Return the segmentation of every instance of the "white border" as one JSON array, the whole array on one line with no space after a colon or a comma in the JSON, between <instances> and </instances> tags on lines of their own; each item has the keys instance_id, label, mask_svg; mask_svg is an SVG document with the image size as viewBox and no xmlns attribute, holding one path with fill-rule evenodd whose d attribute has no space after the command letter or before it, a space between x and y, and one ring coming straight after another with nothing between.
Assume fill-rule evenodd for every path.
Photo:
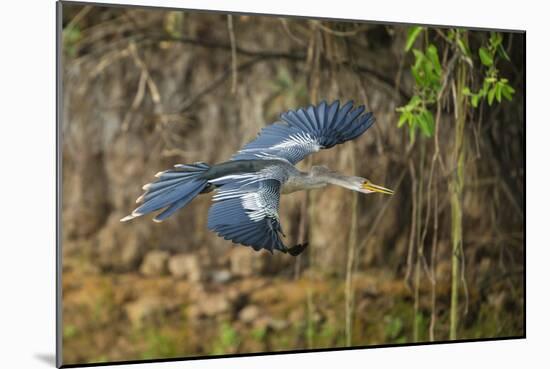
<instances>
[{"instance_id":1,"label":"white border","mask_svg":"<svg viewBox=\"0 0 550 369\"><path fill-rule=\"evenodd\" d=\"M210 0L137 0L127 1L118 3L237 11L436 24L455 24L476 27L526 29L528 46L527 75L527 119L527 155L528 159L527 204L527 294L527 339L523 340L301 354L118 366L122 368L219 368L227 366L240 368L323 367L372 367L473 368L482 367L517 368L524 364L549 362L547 354L549 321L548 288L546 284L550 245L547 234L548 220L547 142L550 137L548 112L548 41L547 12L542 2L470 1L451 2L415 0L358 2L350 0L303 2L284 0L263 2L247 0L218 1ZM2 4L0 27L2 55L0 63L2 101L0 159L0 191L2 202L0 244L1 282L0 327L2 367L52 367L55 348L55 301L54 297L55 215L55 4L53 0L9 1Z\"/></svg>"}]
</instances>

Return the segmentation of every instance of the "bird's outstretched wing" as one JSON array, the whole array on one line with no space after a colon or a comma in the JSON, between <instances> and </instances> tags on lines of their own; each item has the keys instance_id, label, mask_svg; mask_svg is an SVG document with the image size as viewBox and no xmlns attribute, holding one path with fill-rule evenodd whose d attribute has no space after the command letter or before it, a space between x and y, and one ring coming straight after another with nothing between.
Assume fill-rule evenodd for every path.
<instances>
[{"instance_id":1,"label":"bird's outstretched wing","mask_svg":"<svg viewBox=\"0 0 550 369\"><path fill-rule=\"evenodd\" d=\"M277 250L285 252L290 251L283 243L280 237L282 233L278 213L281 182L275 179L267 179L250 181L246 182L233 180L221 186L217 194L213 197L214 203L209 210L208 221L208 228L225 239L251 247L255 250L266 249L270 251Z\"/></svg>"},{"instance_id":2,"label":"bird's outstretched wing","mask_svg":"<svg viewBox=\"0 0 550 369\"><path fill-rule=\"evenodd\" d=\"M295 111L291 110L281 115L281 120L263 128L255 139L247 144L233 156L231 160L238 160L284 158L294 165L310 154L356 138L366 131L376 121L370 112L362 114L365 109L362 105L354 109L352 100L341 106L338 100L329 105L324 101L316 106L311 105L307 108L302 108Z\"/></svg>"}]
</instances>

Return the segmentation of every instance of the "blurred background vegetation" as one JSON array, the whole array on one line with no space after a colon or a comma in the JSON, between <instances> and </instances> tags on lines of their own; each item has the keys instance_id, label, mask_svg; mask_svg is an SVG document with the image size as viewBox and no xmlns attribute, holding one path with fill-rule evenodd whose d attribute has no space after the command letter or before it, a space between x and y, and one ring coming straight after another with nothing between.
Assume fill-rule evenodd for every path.
<instances>
[{"instance_id":1,"label":"blurred background vegetation","mask_svg":"<svg viewBox=\"0 0 550 369\"><path fill-rule=\"evenodd\" d=\"M63 363L124 360L515 336L524 335L524 48L525 34L258 16L64 4L62 17L63 139L63 196L62 217L63 273ZM153 174L177 163L222 162L286 110L332 99L353 99L375 113L377 124L358 140L317 154L300 164L302 168L321 163L343 172L363 176L397 191L394 196L361 196L335 187L283 197L280 214L289 244L310 240L309 249L298 257L250 250L219 238L206 230L209 195L201 196L185 209L159 225L146 218L123 224L118 221L132 209L143 184L151 181Z\"/></svg>"}]
</instances>

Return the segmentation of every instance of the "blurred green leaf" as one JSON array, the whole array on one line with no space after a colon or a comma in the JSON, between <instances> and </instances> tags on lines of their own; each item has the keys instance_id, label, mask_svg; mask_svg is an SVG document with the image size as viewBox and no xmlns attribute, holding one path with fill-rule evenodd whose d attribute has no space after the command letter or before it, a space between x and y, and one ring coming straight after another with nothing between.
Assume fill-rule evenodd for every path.
<instances>
[{"instance_id":1,"label":"blurred green leaf","mask_svg":"<svg viewBox=\"0 0 550 369\"><path fill-rule=\"evenodd\" d=\"M502 94L506 99L510 101L512 100L512 96L515 92L514 88L507 84L504 84L502 90Z\"/></svg>"},{"instance_id":2,"label":"blurred green leaf","mask_svg":"<svg viewBox=\"0 0 550 369\"><path fill-rule=\"evenodd\" d=\"M239 333L227 322L223 322L219 329L219 334L218 339L214 343L212 350L212 354L225 354L232 351L237 346L240 341Z\"/></svg>"},{"instance_id":3,"label":"blurred green leaf","mask_svg":"<svg viewBox=\"0 0 550 369\"><path fill-rule=\"evenodd\" d=\"M251 333L251 335L254 339L258 341L262 341L266 336L267 330L266 332L266 328L262 327L258 327L254 329L253 329Z\"/></svg>"},{"instance_id":4,"label":"blurred green leaf","mask_svg":"<svg viewBox=\"0 0 550 369\"><path fill-rule=\"evenodd\" d=\"M63 338L64 338L68 339L73 337L76 336L76 335L78 331L76 326L69 324L68 324L63 327Z\"/></svg>"},{"instance_id":5,"label":"blurred green leaf","mask_svg":"<svg viewBox=\"0 0 550 369\"><path fill-rule=\"evenodd\" d=\"M423 27L418 26L414 26L414 27L409 28L406 41L405 51L409 51L413 45L419 35L422 31Z\"/></svg>"},{"instance_id":6,"label":"blurred green leaf","mask_svg":"<svg viewBox=\"0 0 550 369\"><path fill-rule=\"evenodd\" d=\"M79 27L75 25L76 26L70 26L64 29L62 34L63 38L63 43L66 50L68 54L72 57L76 55L77 45L81 38L81 32Z\"/></svg>"},{"instance_id":7,"label":"blurred green leaf","mask_svg":"<svg viewBox=\"0 0 550 369\"><path fill-rule=\"evenodd\" d=\"M503 84L500 82L495 85L495 95L497 102L501 103L502 88Z\"/></svg>"},{"instance_id":8,"label":"blurred green leaf","mask_svg":"<svg viewBox=\"0 0 550 369\"><path fill-rule=\"evenodd\" d=\"M182 34L183 24L183 12L179 11L171 11L166 13L164 20L164 28L167 33L171 36L175 38L179 38Z\"/></svg>"},{"instance_id":9,"label":"blurred green leaf","mask_svg":"<svg viewBox=\"0 0 550 369\"><path fill-rule=\"evenodd\" d=\"M390 340L394 340L398 338L401 333L403 329L403 324L402 320L398 317L391 317L393 318L386 317L387 325L386 323L385 329L385 333L386 337Z\"/></svg>"},{"instance_id":10,"label":"blurred green leaf","mask_svg":"<svg viewBox=\"0 0 550 369\"><path fill-rule=\"evenodd\" d=\"M418 116L418 122L421 130L425 136L430 137L433 135L435 125L434 123L434 119L432 113L428 110L423 110Z\"/></svg>"},{"instance_id":11,"label":"blurred green leaf","mask_svg":"<svg viewBox=\"0 0 550 369\"><path fill-rule=\"evenodd\" d=\"M421 98L419 96L415 95L411 98L411 99L408 105L412 107L413 108L418 106L421 102Z\"/></svg>"},{"instance_id":12,"label":"blurred green leaf","mask_svg":"<svg viewBox=\"0 0 550 369\"><path fill-rule=\"evenodd\" d=\"M470 52L468 48L466 46L464 42L461 38L458 37L457 40L457 44L460 50L465 56L470 57Z\"/></svg>"},{"instance_id":13,"label":"blurred green leaf","mask_svg":"<svg viewBox=\"0 0 550 369\"><path fill-rule=\"evenodd\" d=\"M413 126L412 125L409 129L409 137L411 144L414 143L416 134L416 128Z\"/></svg>"},{"instance_id":14,"label":"blurred green leaf","mask_svg":"<svg viewBox=\"0 0 550 369\"><path fill-rule=\"evenodd\" d=\"M491 49L496 50L497 47L502 44L503 37L501 33L497 32L491 32L489 40L490 45Z\"/></svg>"},{"instance_id":15,"label":"blurred green leaf","mask_svg":"<svg viewBox=\"0 0 550 369\"><path fill-rule=\"evenodd\" d=\"M496 88L494 87L490 89L487 96L488 96L488 102L489 106L491 106L493 102L495 96Z\"/></svg>"},{"instance_id":16,"label":"blurred green leaf","mask_svg":"<svg viewBox=\"0 0 550 369\"><path fill-rule=\"evenodd\" d=\"M510 57L509 56L502 45L503 44L500 44L497 49L500 56L504 58L505 60L510 61L511 61Z\"/></svg>"},{"instance_id":17,"label":"blurred green leaf","mask_svg":"<svg viewBox=\"0 0 550 369\"><path fill-rule=\"evenodd\" d=\"M480 95L479 94L475 94L471 96L471 102L474 108L476 108L478 107Z\"/></svg>"},{"instance_id":18,"label":"blurred green leaf","mask_svg":"<svg viewBox=\"0 0 550 369\"><path fill-rule=\"evenodd\" d=\"M78 26L71 26L64 29L63 32L64 41L68 43L73 43L77 42L80 38L81 34L81 32Z\"/></svg>"},{"instance_id":19,"label":"blurred green leaf","mask_svg":"<svg viewBox=\"0 0 550 369\"><path fill-rule=\"evenodd\" d=\"M415 57L415 62L412 67L413 73L414 71L418 72L422 67L425 56L424 55L421 51L417 49L413 49L412 51Z\"/></svg>"},{"instance_id":20,"label":"blurred green leaf","mask_svg":"<svg viewBox=\"0 0 550 369\"><path fill-rule=\"evenodd\" d=\"M403 125L407 120L407 114L409 114L404 112L402 113L401 114L398 123L398 128L402 127Z\"/></svg>"},{"instance_id":21,"label":"blurred green leaf","mask_svg":"<svg viewBox=\"0 0 550 369\"><path fill-rule=\"evenodd\" d=\"M426 54L433 66L438 78L438 80L441 74L441 66L438 54L438 51L435 45L431 44L430 44L427 50Z\"/></svg>"},{"instance_id":22,"label":"blurred green leaf","mask_svg":"<svg viewBox=\"0 0 550 369\"><path fill-rule=\"evenodd\" d=\"M479 50L479 54L481 62L486 66L490 66L493 65L493 57L489 51L484 47L480 47Z\"/></svg>"},{"instance_id":23,"label":"blurred green leaf","mask_svg":"<svg viewBox=\"0 0 550 369\"><path fill-rule=\"evenodd\" d=\"M490 85L490 81L486 78L484 81L482 89L480 91L483 96L487 95Z\"/></svg>"}]
</instances>

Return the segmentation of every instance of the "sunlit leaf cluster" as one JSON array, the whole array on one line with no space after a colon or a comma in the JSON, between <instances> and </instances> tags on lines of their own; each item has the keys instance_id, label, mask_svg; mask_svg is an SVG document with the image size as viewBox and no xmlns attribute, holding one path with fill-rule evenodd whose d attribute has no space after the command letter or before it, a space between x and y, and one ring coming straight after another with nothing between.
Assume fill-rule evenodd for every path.
<instances>
[{"instance_id":1,"label":"sunlit leaf cluster","mask_svg":"<svg viewBox=\"0 0 550 369\"><path fill-rule=\"evenodd\" d=\"M424 51L414 48L412 48L417 38L425 29L421 27L413 27L409 30L405 48L407 51L412 49L414 55L415 61L411 68L411 72L414 78L415 84L415 93L407 104L397 109L400 114L398 125L400 127L407 123L411 139L413 141L418 128L425 136L429 137L433 136L435 124L433 115L429 107L436 102L438 94L441 88L441 80L442 70L438 50L434 44L429 44Z\"/></svg>"},{"instance_id":2,"label":"sunlit leaf cluster","mask_svg":"<svg viewBox=\"0 0 550 369\"><path fill-rule=\"evenodd\" d=\"M502 35L499 33L492 33L486 45L480 47L478 51L479 58L485 69L484 79L481 88L476 92L472 91L467 86L462 93L470 97L471 104L474 108L478 107L480 102L485 98L490 107L495 100L500 103L503 97L511 102L515 89L509 83L508 79L499 76L499 71L496 66L498 59L502 58L510 62L510 59L502 45Z\"/></svg>"},{"instance_id":3,"label":"sunlit leaf cluster","mask_svg":"<svg viewBox=\"0 0 550 369\"><path fill-rule=\"evenodd\" d=\"M410 69L414 82L414 93L407 104L396 109L399 113L398 128L407 124L411 141L414 141L417 129L426 137L433 136L435 128L434 116L432 110L438 99L442 88L443 75L440 57L440 51L435 43L429 41L428 30L424 27L417 26L409 28L405 45L405 51L410 52L414 55L414 62ZM482 69L483 81L479 89L475 90L473 86L467 86L461 91L469 97L470 107L477 108L484 99L490 107L495 100L500 103L503 99L512 100L515 90L509 83L508 79L502 77L497 68L498 59L510 60L502 44L502 34L493 32L487 40L478 50L479 67L474 64L474 58L468 42L467 31L451 29L444 34L440 31L440 35L456 51L459 59L466 63L473 72L477 67ZM424 48L414 48L415 44L424 44ZM419 38L424 42L416 42Z\"/></svg>"}]
</instances>

